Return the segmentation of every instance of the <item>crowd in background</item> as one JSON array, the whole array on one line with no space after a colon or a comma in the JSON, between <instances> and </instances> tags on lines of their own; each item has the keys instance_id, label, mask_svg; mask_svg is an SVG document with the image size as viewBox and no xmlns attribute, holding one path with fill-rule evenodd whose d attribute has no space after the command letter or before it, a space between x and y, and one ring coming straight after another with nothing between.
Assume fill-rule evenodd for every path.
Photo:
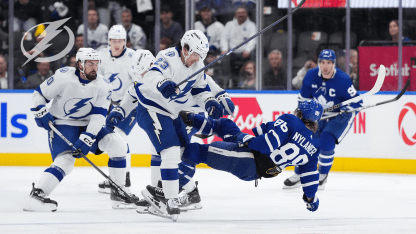
<instances>
[{"instance_id":1,"label":"crowd in background","mask_svg":"<svg viewBox=\"0 0 416 234\"><path fill-rule=\"evenodd\" d=\"M16 0L14 8L14 23L11 31L8 27L8 8L7 1L0 2L0 89L8 89L7 62L14 59L14 89L34 89L57 69L64 66L75 66L75 56L77 49L84 46L84 32L82 0L46 0L42 1L28 0ZM282 23L265 33L263 39L263 64L259 65L255 63L255 55L257 39L250 41L205 71L222 87L228 89L256 89L256 69L262 66L262 90L287 90L287 27ZM359 31L351 31L351 40L350 61L346 61L345 36L342 19L334 18L336 22L325 21L327 16L318 17L316 13L311 14L306 10L298 15L297 21L303 13L304 23L299 23L294 19L295 26L299 26L293 37L292 89L299 89L304 76L308 70L317 66L317 56L320 50L328 48L337 52L336 66L345 72L348 67L355 89L359 90L358 63L358 41L369 37L360 37ZM97 0L88 0L87 45L97 50L108 48L107 32L112 25L121 24L128 33L127 47L134 49L148 49L154 52L154 0L115 0L111 1ZM196 0L195 23L194 27L204 32L209 39L210 47L205 63L210 63L247 39L258 31L255 22L255 0ZM175 46L184 33L185 9L185 0L171 1L162 1L160 16L160 50ZM41 52L36 50L37 46L46 36L45 28L49 26L47 23L72 17L64 23L75 35L75 44L69 53L61 59L51 62L41 62L29 61L21 49L22 38L26 55L36 53L38 57L50 57L62 51L69 42L68 34L61 33L46 43L53 44ZM390 15L391 20L383 26L388 33L383 40L398 41L398 22L394 15ZM273 12L264 15L265 26L286 14L277 10L277 0L265 0L264 6L272 6ZM11 32L14 37L14 56L8 56L8 36ZM403 41L416 40L404 34ZM334 9L334 15L340 9Z\"/></svg>"}]
</instances>

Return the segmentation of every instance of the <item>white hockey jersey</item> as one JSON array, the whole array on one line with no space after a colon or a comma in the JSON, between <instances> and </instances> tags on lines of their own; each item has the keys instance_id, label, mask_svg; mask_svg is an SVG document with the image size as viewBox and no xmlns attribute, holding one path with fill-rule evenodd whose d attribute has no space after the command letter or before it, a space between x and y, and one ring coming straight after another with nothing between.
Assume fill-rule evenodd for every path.
<instances>
[{"instance_id":1,"label":"white hockey jersey","mask_svg":"<svg viewBox=\"0 0 416 234\"><path fill-rule=\"evenodd\" d=\"M220 42L222 34L222 33L224 30L224 25L221 23L217 21L216 21L211 24L207 26L202 23L202 21L199 21L195 22L195 29L202 31L206 35L210 46L216 46L214 47L218 50L220 50Z\"/></svg>"},{"instance_id":2,"label":"white hockey jersey","mask_svg":"<svg viewBox=\"0 0 416 234\"><path fill-rule=\"evenodd\" d=\"M132 44L133 49L137 50L140 49L145 49L146 45L146 35L141 27L135 24L132 24L129 29L126 30Z\"/></svg>"},{"instance_id":3,"label":"white hockey jersey","mask_svg":"<svg viewBox=\"0 0 416 234\"><path fill-rule=\"evenodd\" d=\"M174 82L178 84L179 83L200 69L204 67L203 61L200 61L188 68L181 62L180 53L176 48L169 48L162 51L157 55L155 62L150 70L146 74L143 79L143 84L137 84L135 90L131 89L129 91L130 95L137 98L143 106L151 110L164 115L176 118L181 110L197 105L203 107L205 110L205 104L207 100L213 100L213 96L210 89L206 81L206 75L202 72L192 78L180 86L180 93L168 99L164 98L163 96L157 88L158 83L164 79L169 78ZM124 100L121 104L123 107ZM129 109L125 111L128 113Z\"/></svg>"},{"instance_id":4,"label":"white hockey jersey","mask_svg":"<svg viewBox=\"0 0 416 234\"><path fill-rule=\"evenodd\" d=\"M43 82L34 92L32 96L33 106L44 105L48 102L53 99L49 112L55 117L55 124L59 125L82 126L87 126L86 131L96 136L105 123L105 117L111 100L112 88L110 82L98 74L96 80L88 81L81 78L79 73L75 68L69 67L65 67L56 71L55 74Z\"/></svg>"},{"instance_id":5,"label":"white hockey jersey","mask_svg":"<svg viewBox=\"0 0 416 234\"><path fill-rule=\"evenodd\" d=\"M112 101L116 103L120 102L127 88L133 84L136 81L142 83L141 76L134 75L131 65L131 61L134 50L127 48L123 51L121 55L117 57L113 57L110 50L107 48L99 51L99 54L101 62L98 72L98 74L103 75L105 79L109 80L113 87Z\"/></svg>"}]
</instances>

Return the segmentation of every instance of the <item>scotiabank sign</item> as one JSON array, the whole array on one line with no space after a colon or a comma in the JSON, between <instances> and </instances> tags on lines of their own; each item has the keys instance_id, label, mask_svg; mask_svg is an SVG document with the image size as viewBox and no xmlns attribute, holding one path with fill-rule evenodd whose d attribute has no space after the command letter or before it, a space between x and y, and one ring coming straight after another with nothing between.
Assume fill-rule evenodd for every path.
<instances>
[{"instance_id":1,"label":"scotiabank sign","mask_svg":"<svg viewBox=\"0 0 416 234\"><path fill-rule=\"evenodd\" d=\"M399 70L398 63L398 46L366 46L364 47L358 47L359 53L359 90L364 91L370 90L374 85L377 78L379 65L383 64L386 68L386 76L381 91L395 91L399 90L398 85L398 79L400 70L401 70L404 84L407 79L411 78L411 90L416 90L416 68L412 68L411 63L411 58L416 56L416 47L407 46L403 47L403 53L402 68Z\"/></svg>"}]
</instances>

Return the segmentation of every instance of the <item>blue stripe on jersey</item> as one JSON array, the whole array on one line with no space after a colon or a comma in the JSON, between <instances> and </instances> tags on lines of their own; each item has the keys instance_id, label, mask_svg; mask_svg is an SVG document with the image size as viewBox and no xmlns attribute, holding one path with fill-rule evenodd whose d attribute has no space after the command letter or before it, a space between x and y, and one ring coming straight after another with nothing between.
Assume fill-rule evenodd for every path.
<instances>
[{"instance_id":1,"label":"blue stripe on jersey","mask_svg":"<svg viewBox=\"0 0 416 234\"><path fill-rule=\"evenodd\" d=\"M161 175L163 180L177 180L179 179L179 175L178 170L177 168L173 169L162 169L161 167Z\"/></svg>"},{"instance_id":2,"label":"blue stripe on jersey","mask_svg":"<svg viewBox=\"0 0 416 234\"><path fill-rule=\"evenodd\" d=\"M169 114L171 114L170 112L155 102L146 98L143 96L138 88L142 85L138 83L135 87L136 93L141 102L146 105L152 106L164 111Z\"/></svg>"},{"instance_id":3,"label":"blue stripe on jersey","mask_svg":"<svg viewBox=\"0 0 416 234\"><path fill-rule=\"evenodd\" d=\"M164 74L160 71L161 70L156 67L152 67L149 71L153 71L152 70L160 72L162 74Z\"/></svg>"},{"instance_id":4,"label":"blue stripe on jersey","mask_svg":"<svg viewBox=\"0 0 416 234\"><path fill-rule=\"evenodd\" d=\"M117 168L126 168L126 158L124 157L112 157L114 158L109 158L108 165L108 167Z\"/></svg>"},{"instance_id":5,"label":"blue stripe on jersey","mask_svg":"<svg viewBox=\"0 0 416 234\"><path fill-rule=\"evenodd\" d=\"M97 107L93 106L91 111L90 114L91 115L96 114L103 115L105 118L107 114L107 109L101 107Z\"/></svg>"},{"instance_id":6,"label":"blue stripe on jersey","mask_svg":"<svg viewBox=\"0 0 416 234\"><path fill-rule=\"evenodd\" d=\"M211 90L208 84L207 86L206 84L205 88L192 88L191 92L191 96L192 95L194 96L199 94L203 92L210 92Z\"/></svg>"},{"instance_id":7,"label":"blue stripe on jersey","mask_svg":"<svg viewBox=\"0 0 416 234\"><path fill-rule=\"evenodd\" d=\"M43 94L39 85L35 90L36 91L42 95L45 99L48 104L50 102Z\"/></svg>"},{"instance_id":8,"label":"blue stripe on jersey","mask_svg":"<svg viewBox=\"0 0 416 234\"><path fill-rule=\"evenodd\" d=\"M44 171L47 172L48 172L55 176L60 182L64 177L65 175L65 172L59 167L54 165L50 165L52 166L48 168Z\"/></svg>"},{"instance_id":9,"label":"blue stripe on jersey","mask_svg":"<svg viewBox=\"0 0 416 234\"><path fill-rule=\"evenodd\" d=\"M151 155L151 166L160 166L161 164L161 156L159 155Z\"/></svg>"},{"instance_id":10,"label":"blue stripe on jersey","mask_svg":"<svg viewBox=\"0 0 416 234\"><path fill-rule=\"evenodd\" d=\"M111 57L115 58L119 58L123 56L127 49L126 47L119 56L113 56L111 50L109 50L110 54Z\"/></svg>"}]
</instances>

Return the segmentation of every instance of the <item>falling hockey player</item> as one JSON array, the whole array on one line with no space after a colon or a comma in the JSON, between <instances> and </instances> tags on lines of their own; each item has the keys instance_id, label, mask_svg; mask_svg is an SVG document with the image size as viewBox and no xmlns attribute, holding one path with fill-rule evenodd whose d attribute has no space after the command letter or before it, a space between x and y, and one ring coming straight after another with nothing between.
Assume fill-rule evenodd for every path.
<instances>
[{"instance_id":1,"label":"falling hockey player","mask_svg":"<svg viewBox=\"0 0 416 234\"><path fill-rule=\"evenodd\" d=\"M336 59L334 51L325 49L320 52L318 62L318 68L311 69L305 76L299 95L299 102L312 99L318 101L325 108L338 104L354 97L358 96L357 92L354 87L350 78L346 73L335 67ZM314 137L320 140L321 150L319 157L319 172L320 176L319 183L319 189L324 189L327 182L328 175L333 163L335 151L335 145L340 143L344 138L353 124L356 113L354 112L348 113L343 111L361 107L362 100L335 110L336 113L340 112L343 113L334 118L320 121L318 130ZM284 188L296 188L301 186L299 168L295 167L295 174L284 181ZM325 112L325 114L331 115L335 112Z\"/></svg>"},{"instance_id":2,"label":"falling hockey player","mask_svg":"<svg viewBox=\"0 0 416 234\"><path fill-rule=\"evenodd\" d=\"M111 179L120 187L124 187L125 178L126 156L128 148L122 137L107 128L103 128L108 107L111 99L112 89L110 82L97 73L99 66L99 57L97 52L90 48L80 48L76 54L77 68L64 67L60 69L51 77L43 82L34 92L32 97L33 105L32 112L35 116L35 120L38 126L48 131L48 140L53 162L42 174L37 187L33 184L33 188L23 209L27 211L56 211L58 205L56 201L47 198L60 183L64 177L68 175L74 167L75 159L81 157L81 153L85 155L89 152L99 155L105 150L110 157L108 164ZM111 186L112 208L135 208L134 200L138 199L133 195L129 198L120 193L115 187ZM53 132L49 126L49 122L53 123L58 130L68 139L74 143L72 148L63 140ZM50 109L45 105L53 99Z\"/></svg>"}]
</instances>

